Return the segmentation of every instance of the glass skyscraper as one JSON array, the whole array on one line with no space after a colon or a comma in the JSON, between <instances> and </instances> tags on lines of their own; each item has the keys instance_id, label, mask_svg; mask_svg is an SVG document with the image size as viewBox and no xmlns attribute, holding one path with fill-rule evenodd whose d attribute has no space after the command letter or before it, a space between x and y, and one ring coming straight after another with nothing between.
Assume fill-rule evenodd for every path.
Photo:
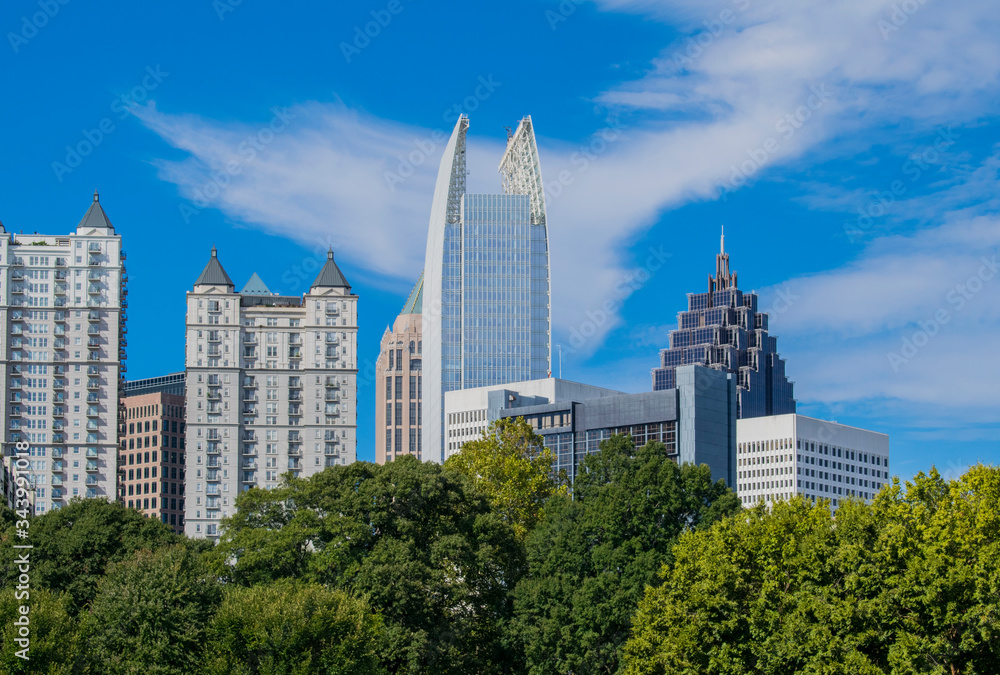
<instances>
[{"instance_id":1,"label":"glass skyscraper","mask_svg":"<svg viewBox=\"0 0 1000 675\"><path fill-rule=\"evenodd\" d=\"M724 252L724 235L721 239L715 276L709 276L707 293L688 294L688 309L678 313L678 328L669 334L670 347L660 351L660 366L652 371L653 391L676 388L676 368L681 365L698 364L738 375L738 418L748 418L795 413L796 408L792 385L785 373L785 362L777 353L777 338L768 334L768 313L758 311L758 296L754 293L745 293L738 289L736 272L730 273L729 256Z\"/></svg>"},{"instance_id":2,"label":"glass skyscraper","mask_svg":"<svg viewBox=\"0 0 1000 675\"><path fill-rule=\"evenodd\" d=\"M426 459L443 460L443 394L448 391L548 377L551 363L549 257L543 189L536 143L530 117L524 117L509 138L499 169L502 179L502 194L471 194L465 193L467 116L459 118L442 158L432 207L424 272L423 330L424 334L423 448Z\"/></svg>"}]
</instances>

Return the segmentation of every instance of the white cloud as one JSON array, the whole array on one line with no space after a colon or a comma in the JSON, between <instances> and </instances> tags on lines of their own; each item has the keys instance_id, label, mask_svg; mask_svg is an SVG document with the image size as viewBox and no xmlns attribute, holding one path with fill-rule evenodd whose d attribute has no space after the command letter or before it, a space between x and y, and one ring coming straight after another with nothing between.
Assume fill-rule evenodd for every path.
<instances>
[{"instance_id":1,"label":"white cloud","mask_svg":"<svg viewBox=\"0 0 1000 675\"><path fill-rule=\"evenodd\" d=\"M895 17L899 30L891 30L894 2L885 0L740 0L706 3L700 0L597 0L602 10L634 12L679 25L687 36L666 47L645 77L594 95L611 114L609 123L579 145L539 138L549 206L556 341L568 344L575 330L591 333L579 350L594 350L617 321L617 311L627 293L632 253L626 246L670 208L695 200L713 199L721 186L735 187L812 153L826 157L864 145L861 132L884 134L886 125L907 122L908 134L919 134L941 122L960 123L987 111L996 98L1000 59L995 4L979 0L956 4L927 0L911 15ZM295 118L253 162L247 162L212 204L235 219L308 242L329 238L340 253L382 277L410 283L421 265L434 177L442 144L433 141L432 131L358 113L340 104L314 103L294 108ZM235 154L241 141L260 126L165 114L150 108L139 115L148 126L192 157L161 164L162 174L190 198ZM494 191L499 142L478 140L473 117L470 186ZM901 308L887 320L901 326L917 310L904 283L884 277L886 298ZM907 275L917 293L933 293L951 263L926 259L927 275ZM412 153L423 160L412 176L391 190L384 177ZM846 290L857 293L872 271L863 260L844 273ZM835 329L863 333L883 317L872 313ZM886 268L905 275L906 260L885 257ZM698 43L690 60L674 58Z\"/></svg>"}]
</instances>

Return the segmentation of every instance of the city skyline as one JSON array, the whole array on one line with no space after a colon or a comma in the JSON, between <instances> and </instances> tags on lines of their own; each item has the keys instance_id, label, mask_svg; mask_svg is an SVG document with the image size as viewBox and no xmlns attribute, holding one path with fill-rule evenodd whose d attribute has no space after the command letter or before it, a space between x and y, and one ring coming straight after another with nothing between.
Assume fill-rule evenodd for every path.
<instances>
[{"instance_id":1,"label":"city skyline","mask_svg":"<svg viewBox=\"0 0 1000 675\"><path fill-rule=\"evenodd\" d=\"M894 16L893 2L726 2L576 3L516 2L472 31L468 25L484 10L408 5L359 52L344 51L380 7L311 7L312 14L243 3L220 15L209 3L184 1L151 10L141 30L113 8L66 5L28 40L20 34L38 4L16 1L0 14L7 38L1 75L8 91L33 93L0 112L6 128L0 218L8 232L68 233L96 186L129 252L129 378L142 378L182 369L184 296L213 243L226 252L227 270L241 282L258 270L273 290L292 295L306 291L332 247L365 304L359 322L359 458L374 459L374 370L380 333L393 320L422 267L435 170L457 116L470 114L468 190L494 191L505 126L529 111L539 131L552 242L552 350L562 353L562 377L630 392L648 391L652 355L666 345L685 292L700 288L723 221L743 284L751 280L787 360L800 414L888 432L893 439L893 470L905 478L934 464L950 474L1000 456L1000 424L988 386L1000 376L993 361L968 358L997 346L998 217L995 101L999 69L992 8L980 1L949 7L925 3L912 15ZM447 39L464 57L446 70L426 43ZM252 46L237 35L298 35ZM511 48L511 34L536 47L533 53Z\"/></svg>"}]
</instances>

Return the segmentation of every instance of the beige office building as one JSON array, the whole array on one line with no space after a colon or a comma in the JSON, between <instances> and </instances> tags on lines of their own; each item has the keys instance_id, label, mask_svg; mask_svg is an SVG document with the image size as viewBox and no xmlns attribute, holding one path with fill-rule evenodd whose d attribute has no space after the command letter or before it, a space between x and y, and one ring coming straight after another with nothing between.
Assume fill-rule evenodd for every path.
<instances>
[{"instance_id":1,"label":"beige office building","mask_svg":"<svg viewBox=\"0 0 1000 675\"><path fill-rule=\"evenodd\" d=\"M325 467L352 463L356 460L357 299L334 260L332 250L310 290L301 297L273 294L255 273L239 293L212 248L211 259L187 296L186 347L186 444L185 533L191 537L218 538L220 519L234 513L236 495L252 487L275 488L285 473L304 478L322 471Z\"/></svg>"},{"instance_id":2,"label":"beige office building","mask_svg":"<svg viewBox=\"0 0 1000 675\"><path fill-rule=\"evenodd\" d=\"M422 314L423 276L421 275L391 329L387 327L381 341L380 352L376 365L376 462L381 464L407 454L422 458L421 438L422 390Z\"/></svg>"}]
</instances>

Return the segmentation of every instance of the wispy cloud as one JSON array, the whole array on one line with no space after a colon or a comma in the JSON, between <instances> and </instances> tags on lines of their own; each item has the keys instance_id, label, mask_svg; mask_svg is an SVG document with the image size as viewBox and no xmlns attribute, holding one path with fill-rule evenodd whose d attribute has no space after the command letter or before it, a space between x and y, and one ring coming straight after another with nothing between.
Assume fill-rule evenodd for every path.
<instances>
[{"instance_id":1,"label":"wispy cloud","mask_svg":"<svg viewBox=\"0 0 1000 675\"><path fill-rule=\"evenodd\" d=\"M915 137L940 124L960 124L988 111L997 98L1000 52L994 3L978 0L957 4L928 1L911 15L893 18L895 2L863 0L597 0L604 11L631 12L680 26L685 36L665 47L644 77L593 95L609 118L596 122L594 135L576 143L540 137L542 165L547 187L560 189L549 197L556 341L561 341L610 300L620 303L618 287L630 268L627 245L669 209L696 200L705 200L771 174L775 168L854 151L888 135ZM433 131L360 113L340 103L312 103L291 109L296 118L251 162L245 162L211 204L236 220L307 242L332 238L341 253L381 278L410 283L422 264L429 209L440 148L436 147L405 181L391 187L384 178ZM161 174L189 199L234 157L239 161L239 144L258 126L164 113L151 107L137 113L145 124L190 157L160 163ZM885 316L865 313L832 329L860 336L879 322L901 327L921 309L908 299L910 292L933 295L955 260L941 262L922 246L914 258L896 260L886 253L877 269L864 258L830 279L841 279L849 294L875 277L886 280L885 299L900 310ZM470 158L473 185L494 185L499 142L476 137L473 118ZM595 350L618 319L612 310L582 350ZM915 260L928 272L922 275L905 273ZM900 283L884 269L905 275L913 286ZM828 293L831 285L815 283L809 292ZM817 320L803 315L800 326Z\"/></svg>"}]
</instances>

